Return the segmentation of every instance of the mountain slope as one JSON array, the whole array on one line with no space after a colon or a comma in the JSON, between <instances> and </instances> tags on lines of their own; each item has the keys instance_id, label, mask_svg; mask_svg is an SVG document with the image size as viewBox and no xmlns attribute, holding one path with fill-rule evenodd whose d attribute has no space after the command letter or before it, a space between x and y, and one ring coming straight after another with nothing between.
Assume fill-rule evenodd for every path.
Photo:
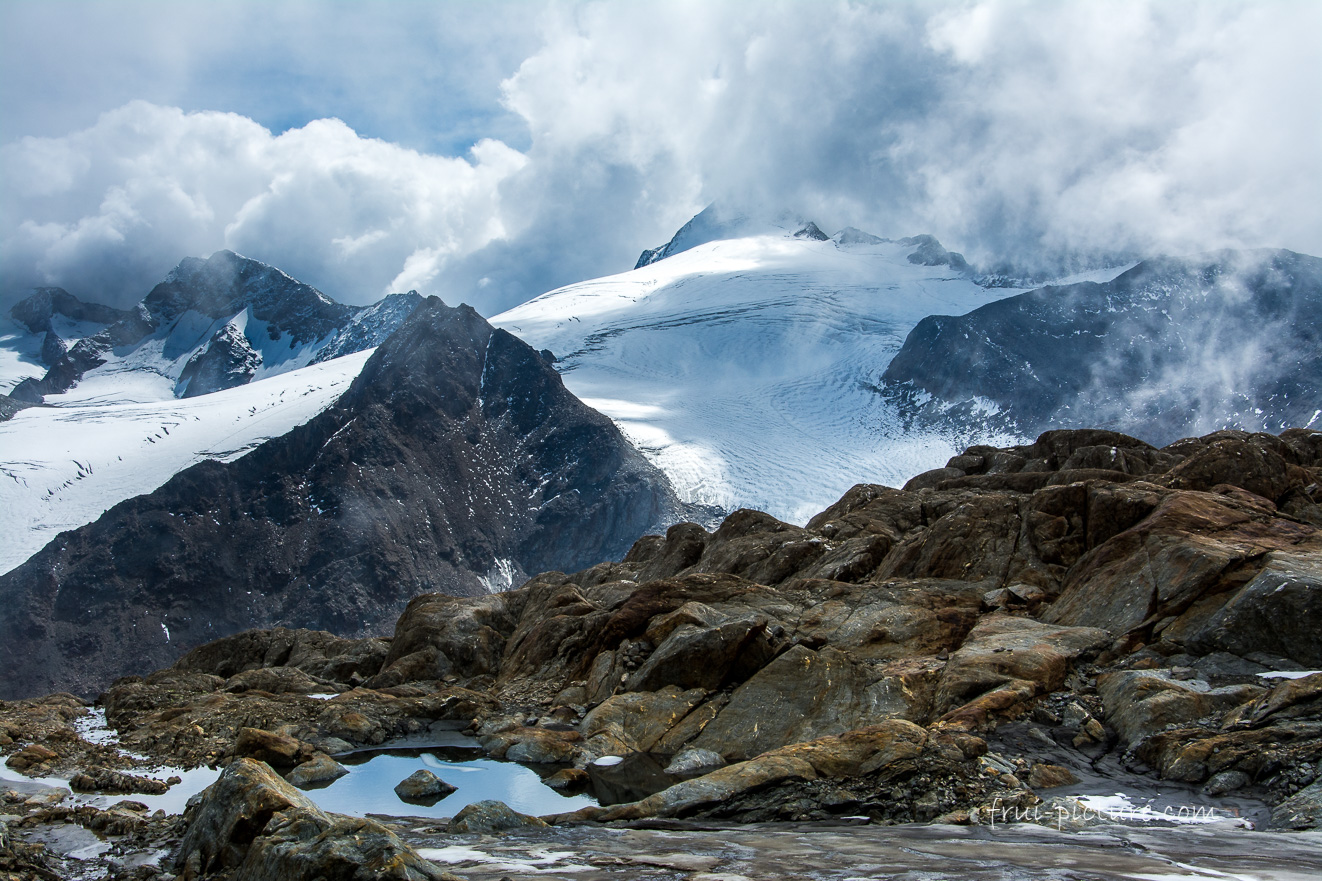
<instances>
[{"instance_id":1,"label":"mountain slope","mask_svg":"<svg viewBox=\"0 0 1322 881\"><path fill-rule=\"evenodd\" d=\"M232 463L203 462L184 470L155 492L120 503L91 525L66 533L0 580L0 662L7 668L3 697L55 689L94 690L117 674L148 670L211 638L255 626L286 624L356 634L390 625L410 596L429 590L469 596L509 585L526 571L578 568L623 552L642 532L676 515L678 507L666 479L629 446L609 420L577 401L538 354L508 333L494 329L468 307L449 308L433 297L372 355L347 392L329 410Z\"/></svg>"},{"instance_id":2,"label":"mountain slope","mask_svg":"<svg viewBox=\"0 0 1322 881\"><path fill-rule=\"evenodd\" d=\"M1322 260L1288 251L1223 252L1182 259L1163 258L1144 262L1107 283L1049 287L993 303L958 317L932 316L918 323L883 375L883 383L911 426L921 429L942 427L971 432L998 430L1034 435L1050 428L1097 424L1162 443L1223 428L1276 431L1290 425L1317 425L1322 399Z\"/></svg>"},{"instance_id":3,"label":"mountain slope","mask_svg":"<svg viewBox=\"0 0 1322 881\"><path fill-rule=\"evenodd\" d=\"M141 379L155 377L155 398L196 396L222 390L379 344L422 300L416 293L393 295L369 308L343 305L271 266L222 249L206 259L186 258L129 313L103 330L80 340L54 361L44 377L19 384L10 395L31 402L41 402L46 396L63 394L86 380L117 380L119 375L132 370Z\"/></svg>"},{"instance_id":4,"label":"mountain slope","mask_svg":"<svg viewBox=\"0 0 1322 881\"><path fill-rule=\"evenodd\" d=\"M63 289L56 287L35 288L32 294L13 306L8 316L0 316L0 394L6 395L26 379L40 380L51 366L67 354L69 346L104 329L127 316L126 311L82 301ZM11 405L15 401L0 401L0 408Z\"/></svg>"},{"instance_id":5,"label":"mountain slope","mask_svg":"<svg viewBox=\"0 0 1322 881\"><path fill-rule=\"evenodd\" d=\"M931 236L890 242L852 229L824 242L804 226L798 230L701 243L627 273L575 284L546 294L491 319L537 347L551 350L570 390L607 415L667 474L683 499L725 508L752 507L791 521L804 521L860 480L898 484L957 453L954 442L935 432L914 435L903 431L893 407L874 391L878 370L898 351L908 331L928 314L966 311L1013 292L980 288Z\"/></svg>"},{"instance_id":6,"label":"mountain slope","mask_svg":"<svg viewBox=\"0 0 1322 881\"><path fill-rule=\"evenodd\" d=\"M62 532L91 523L116 504L156 489L178 472L203 460L232 461L269 439L282 435L326 409L346 391L371 354L369 350L201 397L155 400L150 387L138 402L133 399L132 374L124 375L106 401L95 390L106 385L95 381L51 399L57 406L29 407L9 421L0 422L0 523L0 574L12 570ZM0 398L0 408L12 398Z\"/></svg>"}]
</instances>

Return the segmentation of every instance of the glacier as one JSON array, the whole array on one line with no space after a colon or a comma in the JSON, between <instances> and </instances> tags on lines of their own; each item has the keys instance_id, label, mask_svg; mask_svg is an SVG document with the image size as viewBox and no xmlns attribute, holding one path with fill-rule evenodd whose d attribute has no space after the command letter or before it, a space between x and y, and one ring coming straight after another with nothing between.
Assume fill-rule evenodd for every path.
<instances>
[{"instance_id":1,"label":"glacier","mask_svg":"<svg viewBox=\"0 0 1322 881\"><path fill-rule=\"evenodd\" d=\"M861 481L899 486L915 474L941 465L970 439L935 432L905 433L894 408L874 391L877 380L916 323L930 314L959 315L1024 289L981 287L969 274L944 265L919 265L910 259L914 240L890 241L854 233L820 241L785 230L702 243L624 273L561 287L493 317L492 321L540 349L550 349L568 389L606 415L670 478L682 500L728 510L751 507L800 524ZM997 433L978 440L1004 446L1023 439Z\"/></svg>"}]
</instances>

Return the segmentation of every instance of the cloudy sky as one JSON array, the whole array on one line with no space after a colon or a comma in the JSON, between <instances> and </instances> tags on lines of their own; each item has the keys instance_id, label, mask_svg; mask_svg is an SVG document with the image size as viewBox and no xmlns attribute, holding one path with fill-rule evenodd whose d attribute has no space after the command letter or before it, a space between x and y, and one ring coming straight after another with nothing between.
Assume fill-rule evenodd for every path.
<instances>
[{"instance_id":1,"label":"cloudy sky","mask_svg":"<svg viewBox=\"0 0 1322 881\"><path fill-rule=\"evenodd\" d=\"M985 265L1011 259L1024 266L1096 251L1187 252L1225 246L1289 248L1322 256L1322 5L1315 2L790 2L173 2L6 0L0 17L0 303L39 283L60 285L85 298L123 303L138 299L182 257L228 248L274 264L345 302L369 302L392 290L418 289L492 314L555 286L630 268L641 249L659 244L708 202L769 214L798 213L831 232L849 224L889 237L928 232Z\"/></svg>"}]
</instances>

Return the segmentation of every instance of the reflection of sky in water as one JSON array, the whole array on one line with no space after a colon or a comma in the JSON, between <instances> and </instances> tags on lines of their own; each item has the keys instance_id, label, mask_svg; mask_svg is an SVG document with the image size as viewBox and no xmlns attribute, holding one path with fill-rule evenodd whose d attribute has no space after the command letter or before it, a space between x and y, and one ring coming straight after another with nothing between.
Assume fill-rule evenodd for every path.
<instances>
[{"instance_id":1,"label":"reflection of sky in water","mask_svg":"<svg viewBox=\"0 0 1322 881\"><path fill-rule=\"evenodd\" d=\"M361 752L338 757L350 773L324 788L304 791L323 810L359 816L370 813L430 817L451 817L467 804L488 799L501 800L519 812L540 815L572 811L597 802L589 796L563 796L543 784L535 771L521 765L482 758L465 758L477 751L441 748L432 750L394 750L393 754ZM221 771L204 767L185 771L171 768L130 772L163 780L174 774L183 780L163 795L114 795L74 794L72 801L106 807L125 799L145 803L150 810L164 809L168 813L181 814L189 798L213 782ZM425 768L459 789L431 806L403 802L392 788L415 771ZM0 772L0 783L41 783L52 786L68 787L68 781L61 778L32 778L4 767Z\"/></svg>"},{"instance_id":2,"label":"reflection of sky in water","mask_svg":"<svg viewBox=\"0 0 1322 881\"><path fill-rule=\"evenodd\" d=\"M482 758L457 761L442 757L434 752L398 751L394 754L377 754L361 764L348 764L353 756L340 757L349 773L325 788L309 790L305 793L324 810L360 816L370 813L432 817L452 816L467 804L488 799L500 800L519 812L538 815L573 811L596 802L588 796L565 797L544 785L534 771L521 765ZM404 802L393 791L394 786L414 772L425 768L459 789L431 806Z\"/></svg>"}]
</instances>

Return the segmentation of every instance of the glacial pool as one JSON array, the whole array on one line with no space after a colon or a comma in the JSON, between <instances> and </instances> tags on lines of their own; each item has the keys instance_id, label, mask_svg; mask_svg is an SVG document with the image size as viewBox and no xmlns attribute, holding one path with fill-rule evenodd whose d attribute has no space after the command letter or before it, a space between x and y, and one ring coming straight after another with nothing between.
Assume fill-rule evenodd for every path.
<instances>
[{"instance_id":1,"label":"glacial pool","mask_svg":"<svg viewBox=\"0 0 1322 881\"><path fill-rule=\"evenodd\" d=\"M451 817L469 803L491 799L498 800L523 813L539 815L567 812L598 803L591 795L563 795L545 785L537 771L528 766L485 758L476 741L457 732L435 731L427 741L405 741L334 756L350 773L327 785L301 790L323 810L358 816L370 814L423 817ZM124 799L145 803L151 811L160 809L172 814L182 813L189 798L211 785L221 771L205 767L187 770L161 766L153 770L134 770L130 772L163 781L175 775L182 779L162 795L106 795L73 793L72 802L106 807ZM419 769L428 769L458 790L431 804L402 801L393 790L398 783ZM59 777L32 778L0 765L0 785L23 789L44 786L68 787L68 779ZM79 725L84 738L114 745L114 732L105 727L103 714L96 710Z\"/></svg>"}]
</instances>

